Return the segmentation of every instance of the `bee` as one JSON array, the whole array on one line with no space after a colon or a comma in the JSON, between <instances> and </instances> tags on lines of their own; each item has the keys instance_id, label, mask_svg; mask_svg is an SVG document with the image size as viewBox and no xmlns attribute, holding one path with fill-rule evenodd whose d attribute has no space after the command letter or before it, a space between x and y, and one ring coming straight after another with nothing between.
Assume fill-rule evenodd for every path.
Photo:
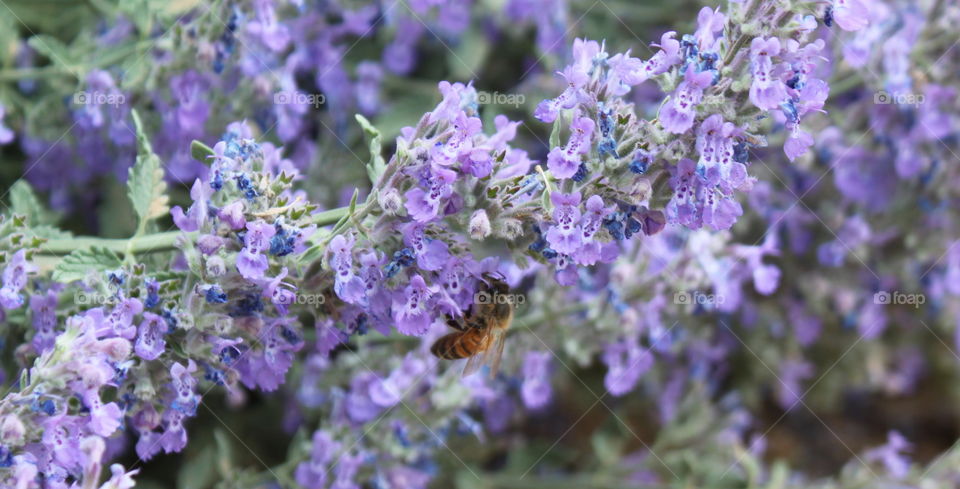
<instances>
[{"instance_id":1,"label":"bee","mask_svg":"<svg viewBox=\"0 0 960 489\"><path fill-rule=\"evenodd\" d=\"M510 292L509 286L501 279L485 275L485 280L471 308L464 312L463 318L447 318L447 324L457 330L438 339L431 347L432 354L439 358L449 360L469 358L463 372L464 377L471 375L485 365L490 366L490 377L495 376L499 366L507 330L511 324L514 314L514 306L511 300L499 300L498 297L507 297Z\"/></svg>"}]
</instances>

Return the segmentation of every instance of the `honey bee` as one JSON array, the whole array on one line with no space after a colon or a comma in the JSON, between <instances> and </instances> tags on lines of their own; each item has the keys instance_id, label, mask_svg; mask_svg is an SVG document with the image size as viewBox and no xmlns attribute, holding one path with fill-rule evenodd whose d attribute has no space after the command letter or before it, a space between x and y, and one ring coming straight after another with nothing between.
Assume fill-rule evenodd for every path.
<instances>
[{"instance_id":1,"label":"honey bee","mask_svg":"<svg viewBox=\"0 0 960 489\"><path fill-rule=\"evenodd\" d=\"M463 318L447 318L447 324L457 330L438 339L431 347L431 352L439 358L449 360L469 358L462 374L465 377L472 374L485 365L490 366L490 377L495 376L498 369L503 351L506 334L514 316L514 306L511 300L498 300L498 296L509 298L510 289L502 279L484 275L485 281L470 309L464 312Z\"/></svg>"}]
</instances>

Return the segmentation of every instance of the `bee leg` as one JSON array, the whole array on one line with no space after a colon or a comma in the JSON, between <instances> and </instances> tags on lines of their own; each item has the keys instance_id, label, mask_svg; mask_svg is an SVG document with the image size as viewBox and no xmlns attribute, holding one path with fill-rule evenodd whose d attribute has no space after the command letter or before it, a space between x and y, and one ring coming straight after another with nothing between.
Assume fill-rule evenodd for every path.
<instances>
[{"instance_id":1,"label":"bee leg","mask_svg":"<svg viewBox=\"0 0 960 489\"><path fill-rule=\"evenodd\" d=\"M467 328L462 319L463 318L456 318L448 316L446 322L449 326L459 331L465 331Z\"/></svg>"}]
</instances>

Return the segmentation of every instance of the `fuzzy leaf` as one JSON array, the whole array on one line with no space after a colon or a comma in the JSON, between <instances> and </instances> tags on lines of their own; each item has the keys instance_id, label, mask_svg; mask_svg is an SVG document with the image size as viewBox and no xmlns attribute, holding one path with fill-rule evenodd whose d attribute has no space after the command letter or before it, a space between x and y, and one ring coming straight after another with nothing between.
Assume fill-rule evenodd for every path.
<instances>
[{"instance_id":1,"label":"fuzzy leaf","mask_svg":"<svg viewBox=\"0 0 960 489\"><path fill-rule=\"evenodd\" d=\"M147 221L163 216L169 211L168 199L162 166L159 158L153 151L148 139L144 133L140 119L136 111L132 113L138 144L138 154L135 164L129 169L128 188L128 195L139 220L139 229L144 229Z\"/></svg>"},{"instance_id":2,"label":"fuzzy leaf","mask_svg":"<svg viewBox=\"0 0 960 489\"><path fill-rule=\"evenodd\" d=\"M45 226L31 226L28 233L34 237L45 239L69 239L73 237L72 232L65 231L53 226Z\"/></svg>"},{"instance_id":3,"label":"fuzzy leaf","mask_svg":"<svg viewBox=\"0 0 960 489\"><path fill-rule=\"evenodd\" d=\"M85 278L90 271L104 271L119 268L121 264L120 258L113 252L106 248L100 247L91 247L93 248L75 250L65 257L55 268L52 275L54 281L67 283Z\"/></svg>"},{"instance_id":4,"label":"fuzzy leaf","mask_svg":"<svg viewBox=\"0 0 960 489\"><path fill-rule=\"evenodd\" d=\"M51 225L55 223L57 219L56 214L47 209L37 197L29 183L21 179L16 182L10 189L10 196L11 210L16 214L26 216L30 225L37 226Z\"/></svg>"},{"instance_id":5,"label":"fuzzy leaf","mask_svg":"<svg viewBox=\"0 0 960 489\"><path fill-rule=\"evenodd\" d=\"M385 169L385 162L381 153L382 149L382 137L380 131L373 126L370 121L360 114L356 114L356 119L364 131L365 136L369 139L370 160L367 165L367 172L372 184L376 184Z\"/></svg>"},{"instance_id":6,"label":"fuzzy leaf","mask_svg":"<svg viewBox=\"0 0 960 489\"><path fill-rule=\"evenodd\" d=\"M48 59L55 65L73 70L76 61L75 57L68 46L53 36L42 34L38 34L29 38L28 43L35 50Z\"/></svg>"}]
</instances>

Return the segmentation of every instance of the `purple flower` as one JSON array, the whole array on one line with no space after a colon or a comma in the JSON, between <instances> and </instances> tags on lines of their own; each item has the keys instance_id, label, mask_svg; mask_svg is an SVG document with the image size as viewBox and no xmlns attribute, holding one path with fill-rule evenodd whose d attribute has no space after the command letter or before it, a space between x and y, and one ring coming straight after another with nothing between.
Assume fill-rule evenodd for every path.
<instances>
[{"instance_id":1,"label":"purple flower","mask_svg":"<svg viewBox=\"0 0 960 489\"><path fill-rule=\"evenodd\" d=\"M135 469L125 473L123 465L117 464L113 464L110 466L111 472L111 476L109 480L100 487L100 489L131 489L135 487L135 482L132 476L138 474L140 469Z\"/></svg>"},{"instance_id":2,"label":"purple flower","mask_svg":"<svg viewBox=\"0 0 960 489\"><path fill-rule=\"evenodd\" d=\"M399 465L387 469L383 472L382 477L386 483L385 487L392 488L427 489L431 477L429 473L407 466Z\"/></svg>"},{"instance_id":3,"label":"purple flower","mask_svg":"<svg viewBox=\"0 0 960 489\"><path fill-rule=\"evenodd\" d=\"M281 315L287 315L288 307L296 302L296 287L282 280L288 276L288 270L285 266L277 276L271 279L261 282L263 297L269 299Z\"/></svg>"},{"instance_id":4,"label":"purple flower","mask_svg":"<svg viewBox=\"0 0 960 489\"><path fill-rule=\"evenodd\" d=\"M332 319L328 318L322 321L318 321L315 325L317 330L316 339L316 350L320 355L327 356L339 345L348 339L348 335L335 326Z\"/></svg>"},{"instance_id":5,"label":"purple flower","mask_svg":"<svg viewBox=\"0 0 960 489\"><path fill-rule=\"evenodd\" d=\"M164 430L160 435L158 439L159 444L165 453L173 453L180 452L187 445L187 434L185 429L183 423L187 416L177 409L169 409L163 413L164 425Z\"/></svg>"},{"instance_id":6,"label":"purple flower","mask_svg":"<svg viewBox=\"0 0 960 489\"><path fill-rule=\"evenodd\" d=\"M15 138L15 133L9 128L4 124L4 120L6 112L6 107L2 104L0 104L0 145L4 145L9 143Z\"/></svg>"},{"instance_id":7,"label":"purple flower","mask_svg":"<svg viewBox=\"0 0 960 489\"><path fill-rule=\"evenodd\" d=\"M685 73L684 79L673 93L671 97L662 107L659 113L659 120L664 129L671 133L682 134L688 131L693 126L697 105L702 101L703 90L713 82L713 75L710 71L696 72L695 67L691 64Z\"/></svg>"},{"instance_id":8,"label":"purple flower","mask_svg":"<svg viewBox=\"0 0 960 489\"><path fill-rule=\"evenodd\" d=\"M611 67L627 85L637 85L652 77L666 72L672 67L681 61L680 52L680 42L675 39L676 32L670 31L662 34L660 43L651 45L661 49L639 67L630 61L629 56L623 57L616 55L609 62Z\"/></svg>"},{"instance_id":9,"label":"purple flower","mask_svg":"<svg viewBox=\"0 0 960 489\"><path fill-rule=\"evenodd\" d=\"M553 250L560 254L571 255L578 251L582 243L581 231L578 226L581 215L579 208L581 197L579 192L568 194L553 192L551 196L551 201L555 207L553 213L554 224L546 234L546 238Z\"/></svg>"},{"instance_id":10,"label":"purple flower","mask_svg":"<svg viewBox=\"0 0 960 489\"><path fill-rule=\"evenodd\" d=\"M334 441L329 433L319 430L313 434L311 452L309 460L299 463L295 471L295 478L297 483L308 489L325 489L327 485L328 464L340 449L340 444Z\"/></svg>"},{"instance_id":11,"label":"purple flower","mask_svg":"<svg viewBox=\"0 0 960 489\"><path fill-rule=\"evenodd\" d=\"M92 391L88 391L84 396L84 402L89 411L89 420L86 427L93 433L103 437L107 437L114 433L119 427L123 418L123 414L118 405L114 402L102 404L99 393Z\"/></svg>"},{"instance_id":12,"label":"purple flower","mask_svg":"<svg viewBox=\"0 0 960 489\"><path fill-rule=\"evenodd\" d=\"M603 224L605 218L615 210L615 206L606 207L601 197L593 194L586 202L586 213L582 216L580 226L582 246L574 255L575 260L578 264L586 266L594 265L598 261L608 262L604 255L606 245L617 247L615 243L602 244L594 240L595 235Z\"/></svg>"},{"instance_id":13,"label":"purple flower","mask_svg":"<svg viewBox=\"0 0 960 489\"><path fill-rule=\"evenodd\" d=\"M698 12L697 23L698 26L694 36L701 51L713 52L717 51L717 33L722 33L725 24L727 20L726 16L718 10L715 11L709 7L704 7Z\"/></svg>"},{"instance_id":14,"label":"purple flower","mask_svg":"<svg viewBox=\"0 0 960 489\"><path fill-rule=\"evenodd\" d=\"M567 87L558 97L540 102L534 112L534 116L543 122L550 123L555 121L561 110L574 108L580 100L587 97L583 90L585 85L589 82L589 76L582 71L570 66L565 69L561 74L567 81Z\"/></svg>"},{"instance_id":15,"label":"purple flower","mask_svg":"<svg viewBox=\"0 0 960 489\"><path fill-rule=\"evenodd\" d=\"M782 364L780 369L779 380L777 387L777 398L781 406L785 409L791 409L801 401L801 396L805 393L800 383L813 375L813 366L809 363L803 360L787 359Z\"/></svg>"},{"instance_id":16,"label":"purple flower","mask_svg":"<svg viewBox=\"0 0 960 489\"><path fill-rule=\"evenodd\" d=\"M438 239L429 238L425 234L425 229L423 224L413 222L405 225L401 228L403 236L404 244L412 249L417 261L417 265L423 270L432 271L440 270L449 260L449 248L446 243Z\"/></svg>"},{"instance_id":17,"label":"purple flower","mask_svg":"<svg viewBox=\"0 0 960 489\"><path fill-rule=\"evenodd\" d=\"M910 458L903 454L912 450L912 444L897 431L891 430L888 434L887 443L879 447L867 451L864 455L865 460L872 462L878 461L882 463L886 469L894 478L901 479L905 478L909 473L911 463Z\"/></svg>"},{"instance_id":18,"label":"purple flower","mask_svg":"<svg viewBox=\"0 0 960 489\"><path fill-rule=\"evenodd\" d=\"M552 395L552 391L549 378L550 370L551 352L544 352L530 351L525 355L523 367L523 383L521 389L522 398L526 407L533 410L541 408L548 403Z\"/></svg>"},{"instance_id":19,"label":"purple flower","mask_svg":"<svg viewBox=\"0 0 960 489\"><path fill-rule=\"evenodd\" d=\"M725 122L721 114L712 114L698 128L697 133L696 148L700 155L696 171L703 176L706 185L711 186L721 185L726 189L734 189L740 187L746 179L747 175L745 164L733 160L735 143L733 137L736 128L731 122Z\"/></svg>"},{"instance_id":20,"label":"purple flower","mask_svg":"<svg viewBox=\"0 0 960 489\"><path fill-rule=\"evenodd\" d=\"M431 307L433 295L440 289L436 286L427 286L423 278L419 275L414 275L411 279L409 285L401 292L395 293L393 301L393 317L396 323L397 330L406 335L417 336L424 335L434 320L434 312Z\"/></svg>"},{"instance_id":21,"label":"purple flower","mask_svg":"<svg viewBox=\"0 0 960 489\"><path fill-rule=\"evenodd\" d=\"M870 22L870 0L834 0L832 9L833 13L833 17L841 28L847 31L856 31L865 28Z\"/></svg>"},{"instance_id":22,"label":"purple flower","mask_svg":"<svg viewBox=\"0 0 960 489\"><path fill-rule=\"evenodd\" d=\"M795 127L791 132L784 144L784 151L790 161L794 161L798 157L805 153L814 143L813 137L808 133Z\"/></svg>"},{"instance_id":23,"label":"purple flower","mask_svg":"<svg viewBox=\"0 0 960 489\"><path fill-rule=\"evenodd\" d=\"M357 81L355 85L356 98L358 107L362 113L369 115L379 112L382 108L379 95L380 85L383 78L383 70L378 62L364 61L357 65L356 70Z\"/></svg>"},{"instance_id":24,"label":"purple flower","mask_svg":"<svg viewBox=\"0 0 960 489\"><path fill-rule=\"evenodd\" d=\"M561 179L569 178L576 174L581 164L580 155L587 154L591 147L591 138L595 125L594 121L587 117L577 117L571 124L571 136L564 148L553 148L548 156L548 168L555 177Z\"/></svg>"},{"instance_id":25,"label":"purple flower","mask_svg":"<svg viewBox=\"0 0 960 489\"><path fill-rule=\"evenodd\" d=\"M262 220L258 220L246 224L247 231L244 237L244 246L237 258L237 268L241 275L248 280L255 281L262 279L269 265L267 256L262 253L269 250L271 238L277 233L274 226Z\"/></svg>"},{"instance_id":26,"label":"purple flower","mask_svg":"<svg viewBox=\"0 0 960 489\"><path fill-rule=\"evenodd\" d=\"M370 386L374 383L379 381L379 377L375 373L367 371L368 372L362 372L354 376L350 385L350 390L344 400L344 407L348 417L353 423L360 424L374 419L383 410L380 406L372 401L370 394Z\"/></svg>"},{"instance_id":27,"label":"purple flower","mask_svg":"<svg viewBox=\"0 0 960 489\"><path fill-rule=\"evenodd\" d=\"M397 26L396 33L391 43L387 45L383 52L383 62L387 69L398 75L404 75L408 73L416 66L416 46L424 32L425 26L419 21L406 17L402 17Z\"/></svg>"},{"instance_id":28,"label":"purple flower","mask_svg":"<svg viewBox=\"0 0 960 489\"><path fill-rule=\"evenodd\" d=\"M243 229L246 227L246 223L244 219L244 205L242 200L238 200L221 208L218 212L218 217L230 227L234 231Z\"/></svg>"},{"instance_id":29,"label":"purple flower","mask_svg":"<svg viewBox=\"0 0 960 489\"><path fill-rule=\"evenodd\" d=\"M411 218L419 222L429 222L438 217L444 200L451 196L453 192L452 184L456 179L456 171L444 168L435 168L428 170L429 176L423 180L426 188L414 187L405 193L405 206Z\"/></svg>"},{"instance_id":30,"label":"purple flower","mask_svg":"<svg viewBox=\"0 0 960 489\"><path fill-rule=\"evenodd\" d=\"M362 304L366 297L366 289L362 280L354 274L352 265L353 261L352 253L355 241L353 236L336 235L331 241L328 248L331 252L330 265L335 274L334 279L334 292L344 301L353 304Z\"/></svg>"},{"instance_id":31,"label":"purple flower","mask_svg":"<svg viewBox=\"0 0 960 489\"><path fill-rule=\"evenodd\" d=\"M773 73L774 67L772 58L780 54L781 47L779 39L775 37L765 39L757 36L751 43L750 53L752 81L749 93L750 101L757 107L763 110L771 110L779 107L787 96L786 87L780 79Z\"/></svg>"},{"instance_id":32,"label":"purple flower","mask_svg":"<svg viewBox=\"0 0 960 489\"><path fill-rule=\"evenodd\" d=\"M369 394L372 401L382 407L391 407L399 403L417 381L422 378L428 367L427 362L413 354L408 354L401 363L400 367L392 371L386 379L379 379L371 384Z\"/></svg>"},{"instance_id":33,"label":"purple flower","mask_svg":"<svg viewBox=\"0 0 960 489\"><path fill-rule=\"evenodd\" d=\"M30 297L30 306L32 313L32 322L36 332L32 341L33 346L38 354L53 348L55 342L57 319L56 312L58 300L56 291L50 290L45 294L35 294Z\"/></svg>"},{"instance_id":34,"label":"purple flower","mask_svg":"<svg viewBox=\"0 0 960 489\"><path fill-rule=\"evenodd\" d=\"M259 318L251 319L259 324L259 342L263 345L262 350L255 350L249 351L238 360L236 368L241 373L241 381L249 388L258 388L265 391L274 391L283 383L286 373L293 364L294 353L302 348L303 340L294 330L291 325L292 319L287 317L283 317L276 319L264 320Z\"/></svg>"},{"instance_id":35,"label":"purple flower","mask_svg":"<svg viewBox=\"0 0 960 489\"><path fill-rule=\"evenodd\" d=\"M290 36L287 27L277 21L273 5L273 0L257 0L253 2L256 13L255 18L247 23L246 28L247 32L261 41L265 45L272 50L276 52L284 50L290 42Z\"/></svg>"},{"instance_id":36,"label":"purple flower","mask_svg":"<svg viewBox=\"0 0 960 489\"><path fill-rule=\"evenodd\" d=\"M604 362L608 368L604 381L607 391L614 396L621 396L632 390L641 376L653 366L653 355L648 351L642 349L635 341L625 340L607 345L602 356Z\"/></svg>"},{"instance_id":37,"label":"purple flower","mask_svg":"<svg viewBox=\"0 0 960 489\"><path fill-rule=\"evenodd\" d=\"M165 348L165 341L163 337L167 329L166 321L160 316L146 311L143 315L143 322L139 325L136 339L134 345L134 350L137 355L146 360L153 360L159 357L163 352Z\"/></svg>"},{"instance_id":38,"label":"purple flower","mask_svg":"<svg viewBox=\"0 0 960 489\"><path fill-rule=\"evenodd\" d=\"M197 231L205 223L208 216L208 211L209 199L214 190L203 184L200 179L196 179L191 189L190 193L193 203L185 214L180 206L173 207L170 212L174 222L180 230L187 232Z\"/></svg>"},{"instance_id":39,"label":"purple flower","mask_svg":"<svg viewBox=\"0 0 960 489\"><path fill-rule=\"evenodd\" d=\"M133 324L134 317L143 312L143 304L139 299L133 298L127 298L121 300L106 317L101 329L97 334L101 336L114 336L132 340L136 334L136 328Z\"/></svg>"},{"instance_id":40,"label":"purple flower","mask_svg":"<svg viewBox=\"0 0 960 489\"><path fill-rule=\"evenodd\" d=\"M361 466L367 458L363 453L353 455L349 454L342 454L336 468L336 477L329 489L360 489L361 487L354 480Z\"/></svg>"},{"instance_id":41,"label":"purple flower","mask_svg":"<svg viewBox=\"0 0 960 489\"><path fill-rule=\"evenodd\" d=\"M21 249L14 253L11 260L7 263L2 273L3 285L0 289L0 306L7 310L16 309L23 305L24 299L20 292L27 285L28 275L37 271L37 267L26 260L26 250Z\"/></svg>"}]
</instances>

